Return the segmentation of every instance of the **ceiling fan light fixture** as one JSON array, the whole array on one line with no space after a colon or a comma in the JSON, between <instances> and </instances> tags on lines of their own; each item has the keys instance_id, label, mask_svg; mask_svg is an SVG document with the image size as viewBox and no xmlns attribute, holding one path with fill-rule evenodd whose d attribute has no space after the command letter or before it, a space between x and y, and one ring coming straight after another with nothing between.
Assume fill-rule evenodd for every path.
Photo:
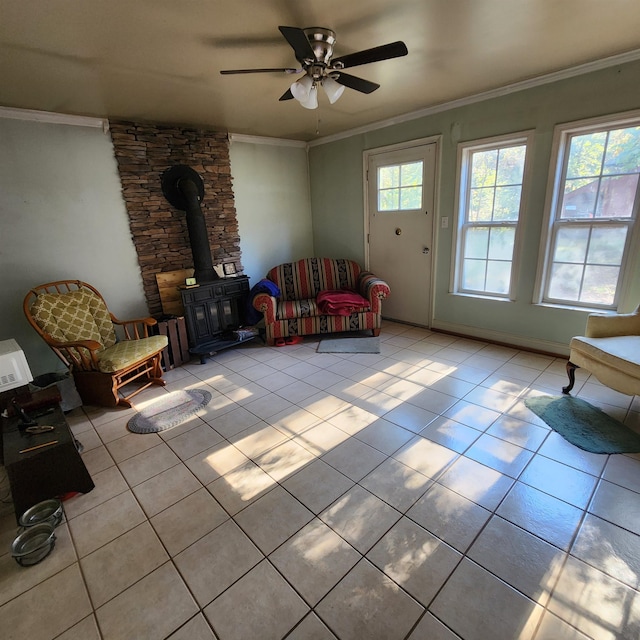
<instances>
[{"instance_id":1,"label":"ceiling fan light fixture","mask_svg":"<svg viewBox=\"0 0 640 640\"><path fill-rule=\"evenodd\" d=\"M301 106L307 109L317 109L318 107L317 88L315 83L310 90L308 98L304 101L300 101Z\"/></svg>"},{"instance_id":2,"label":"ceiling fan light fixture","mask_svg":"<svg viewBox=\"0 0 640 640\"><path fill-rule=\"evenodd\" d=\"M314 83L313 79L309 75L305 75L290 86L291 92L295 99L302 103L303 102L308 100Z\"/></svg>"},{"instance_id":3,"label":"ceiling fan light fixture","mask_svg":"<svg viewBox=\"0 0 640 640\"><path fill-rule=\"evenodd\" d=\"M333 104L339 99L344 91L345 87L337 82L331 77L327 77L322 81L322 85L330 103Z\"/></svg>"},{"instance_id":4,"label":"ceiling fan light fixture","mask_svg":"<svg viewBox=\"0 0 640 640\"><path fill-rule=\"evenodd\" d=\"M290 89L293 96L304 108L311 109L316 109L318 106L317 91L316 83L310 75L306 75L291 85Z\"/></svg>"}]
</instances>

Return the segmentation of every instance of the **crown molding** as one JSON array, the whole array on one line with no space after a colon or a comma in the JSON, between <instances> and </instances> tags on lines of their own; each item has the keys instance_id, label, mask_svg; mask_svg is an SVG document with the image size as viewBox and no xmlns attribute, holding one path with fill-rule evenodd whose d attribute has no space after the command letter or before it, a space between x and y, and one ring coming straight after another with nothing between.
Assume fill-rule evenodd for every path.
<instances>
[{"instance_id":1,"label":"crown molding","mask_svg":"<svg viewBox=\"0 0 640 640\"><path fill-rule=\"evenodd\" d=\"M88 127L93 128L101 128L106 134L109 129L109 121L105 118L98 118L50 112L16 108L4 107L0 106L0 118L15 119L27 121Z\"/></svg>"},{"instance_id":2,"label":"crown molding","mask_svg":"<svg viewBox=\"0 0 640 640\"><path fill-rule=\"evenodd\" d=\"M237 142L252 144L256 144L276 146L297 147L306 149L308 145L305 141L277 138L230 133L229 136L230 143Z\"/></svg>"},{"instance_id":3,"label":"crown molding","mask_svg":"<svg viewBox=\"0 0 640 640\"><path fill-rule=\"evenodd\" d=\"M321 145L395 125L469 105L551 83L623 64L640 60L640 48L629 52L608 57L598 60L518 82L477 94L437 105L339 133L314 140L308 143L309 148Z\"/></svg>"}]
</instances>

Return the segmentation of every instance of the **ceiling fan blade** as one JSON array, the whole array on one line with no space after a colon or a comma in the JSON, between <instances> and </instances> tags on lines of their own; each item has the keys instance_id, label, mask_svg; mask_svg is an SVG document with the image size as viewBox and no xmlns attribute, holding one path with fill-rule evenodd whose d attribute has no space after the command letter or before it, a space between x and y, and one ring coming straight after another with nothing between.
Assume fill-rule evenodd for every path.
<instances>
[{"instance_id":1,"label":"ceiling fan blade","mask_svg":"<svg viewBox=\"0 0 640 640\"><path fill-rule=\"evenodd\" d=\"M249 69L227 70L221 70L220 74L224 75L239 74L262 73L282 72L290 74L298 73L302 72L302 69L290 68L263 68L259 69Z\"/></svg>"},{"instance_id":2,"label":"ceiling fan blade","mask_svg":"<svg viewBox=\"0 0 640 640\"><path fill-rule=\"evenodd\" d=\"M294 99L294 97L290 89L288 89L279 99L279 101L284 101Z\"/></svg>"},{"instance_id":3,"label":"ceiling fan blade","mask_svg":"<svg viewBox=\"0 0 640 640\"><path fill-rule=\"evenodd\" d=\"M332 59L331 66L338 64L343 68L347 68L375 62L408 55L408 50L405 44L401 41L395 42L350 54L337 58Z\"/></svg>"},{"instance_id":4,"label":"ceiling fan blade","mask_svg":"<svg viewBox=\"0 0 640 640\"><path fill-rule=\"evenodd\" d=\"M303 30L297 27L279 26L279 30L293 49L297 60L301 62L307 59L316 60L315 54L307 37Z\"/></svg>"},{"instance_id":5,"label":"ceiling fan blade","mask_svg":"<svg viewBox=\"0 0 640 640\"><path fill-rule=\"evenodd\" d=\"M331 72L331 75L338 83L347 87L366 94L369 94L378 89L380 85L361 78L340 72L336 73Z\"/></svg>"}]
</instances>

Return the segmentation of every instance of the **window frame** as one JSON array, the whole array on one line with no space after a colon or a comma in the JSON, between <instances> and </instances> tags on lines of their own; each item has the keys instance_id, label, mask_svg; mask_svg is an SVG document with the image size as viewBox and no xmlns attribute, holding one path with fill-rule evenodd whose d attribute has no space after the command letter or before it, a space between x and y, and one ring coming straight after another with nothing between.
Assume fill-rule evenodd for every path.
<instances>
[{"instance_id":1,"label":"window frame","mask_svg":"<svg viewBox=\"0 0 640 640\"><path fill-rule=\"evenodd\" d=\"M564 123L555 126L549 166L549 172L534 294L534 303L555 308L564 308L585 311L618 311L625 303L631 277L631 249L638 241L640 209L640 181L637 188L630 221L610 218L601 221L598 226L627 224L629 228L620 267L620 273L613 302L609 305L552 298L548 293L553 262L553 255L558 229L570 225L579 225L581 221L575 222L568 220L563 222L558 214L561 206L568 163L568 156L572 137L590 133L604 132L634 126L640 126L640 110ZM583 223L591 225L594 223L594 218L585 218Z\"/></svg>"},{"instance_id":2,"label":"window frame","mask_svg":"<svg viewBox=\"0 0 640 640\"><path fill-rule=\"evenodd\" d=\"M457 163L454 214L454 229L452 265L450 283L450 292L456 295L500 301L516 301L517 277L520 265L523 221L530 197L531 170L534 141L534 129L458 143L457 151ZM469 204L471 177L471 160L474 152L503 149L518 146L525 146L525 159L521 186L520 205L517 220L497 223L487 223L467 224ZM464 258L463 253L464 228L471 226L509 226L515 229L513 253L511 261L511 274L508 293L483 292L464 289L461 285Z\"/></svg>"}]
</instances>

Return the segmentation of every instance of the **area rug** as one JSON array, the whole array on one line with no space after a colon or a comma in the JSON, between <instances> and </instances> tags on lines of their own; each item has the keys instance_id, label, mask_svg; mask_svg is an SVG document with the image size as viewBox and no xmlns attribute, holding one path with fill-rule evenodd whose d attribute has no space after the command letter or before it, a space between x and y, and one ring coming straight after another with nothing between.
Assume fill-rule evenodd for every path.
<instances>
[{"instance_id":1,"label":"area rug","mask_svg":"<svg viewBox=\"0 0 640 640\"><path fill-rule=\"evenodd\" d=\"M322 338L317 348L317 353L349 353L356 354L360 353L375 354L380 353L380 342L379 337L335 337L331 338Z\"/></svg>"},{"instance_id":2,"label":"area rug","mask_svg":"<svg viewBox=\"0 0 640 640\"><path fill-rule=\"evenodd\" d=\"M167 396L157 400L130 419L127 426L131 432L143 434L148 433L155 433L170 429L183 423L205 406L211 399L211 395L208 391L199 389L192 389L171 392Z\"/></svg>"},{"instance_id":3,"label":"area rug","mask_svg":"<svg viewBox=\"0 0 640 640\"><path fill-rule=\"evenodd\" d=\"M640 452L640 436L624 425L599 409L580 399L569 396L555 397L545 396L525 398L525 405L540 417L553 429L569 442L582 449L593 453L606 454Z\"/></svg>"}]
</instances>

